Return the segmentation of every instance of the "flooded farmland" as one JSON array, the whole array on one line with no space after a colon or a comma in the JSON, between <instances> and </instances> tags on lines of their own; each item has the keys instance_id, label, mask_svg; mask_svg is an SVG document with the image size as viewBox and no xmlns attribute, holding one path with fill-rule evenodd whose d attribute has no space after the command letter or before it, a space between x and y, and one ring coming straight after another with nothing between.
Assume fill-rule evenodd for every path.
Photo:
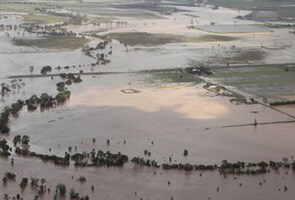
<instances>
[{"instance_id":1,"label":"flooded farmland","mask_svg":"<svg viewBox=\"0 0 295 200\"><path fill-rule=\"evenodd\" d=\"M2 0L0 4L0 77L1 81L0 150L0 199L49 200L75 199L80 200L95 199L165 199L169 200L202 199L294 199L295 149L294 145L295 109L294 71L295 67L294 27L291 20L283 18L277 19L258 20L256 10L241 0L237 0L244 9L229 7L224 1L217 5L215 1L142 1L64 1L42 2L36 1L10 2ZM272 21L279 21L280 27L269 26ZM261 10L270 10L262 6Z\"/></svg>"}]
</instances>

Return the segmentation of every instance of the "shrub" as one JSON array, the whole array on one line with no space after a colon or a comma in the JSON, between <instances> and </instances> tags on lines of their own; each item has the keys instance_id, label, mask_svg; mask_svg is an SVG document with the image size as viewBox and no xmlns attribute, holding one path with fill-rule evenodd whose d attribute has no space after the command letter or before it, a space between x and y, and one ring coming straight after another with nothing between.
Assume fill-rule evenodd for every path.
<instances>
[{"instance_id":1,"label":"shrub","mask_svg":"<svg viewBox=\"0 0 295 200\"><path fill-rule=\"evenodd\" d=\"M187 156L188 154L188 150L186 148L183 153L184 156Z\"/></svg>"},{"instance_id":2,"label":"shrub","mask_svg":"<svg viewBox=\"0 0 295 200\"><path fill-rule=\"evenodd\" d=\"M15 174L10 172L6 172L5 175L6 178L10 180L15 179L16 175Z\"/></svg>"},{"instance_id":3,"label":"shrub","mask_svg":"<svg viewBox=\"0 0 295 200\"><path fill-rule=\"evenodd\" d=\"M65 196L66 194L66 186L63 184L58 184L56 187L56 188L59 192L60 197L61 196Z\"/></svg>"},{"instance_id":4,"label":"shrub","mask_svg":"<svg viewBox=\"0 0 295 200\"><path fill-rule=\"evenodd\" d=\"M23 178L20 184L20 186L21 188L25 188L28 184L28 178Z\"/></svg>"}]
</instances>

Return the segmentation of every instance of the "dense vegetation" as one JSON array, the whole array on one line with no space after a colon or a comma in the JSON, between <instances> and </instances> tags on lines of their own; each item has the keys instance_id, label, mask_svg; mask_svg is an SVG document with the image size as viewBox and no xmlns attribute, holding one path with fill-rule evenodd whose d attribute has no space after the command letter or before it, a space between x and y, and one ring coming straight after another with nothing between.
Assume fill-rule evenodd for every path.
<instances>
[{"instance_id":1,"label":"dense vegetation","mask_svg":"<svg viewBox=\"0 0 295 200\"><path fill-rule=\"evenodd\" d=\"M19 115L19 113L24 106L26 106L28 111L33 111L37 110L38 107L42 110L53 108L59 105L63 104L70 98L71 94L71 92L64 86L69 85L73 83L80 83L82 80L79 75L77 76L72 75L74 74L60 74L60 76L64 81L60 82L56 85L58 93L54 96L50 95L46 93L42 93L40 96L34 95L33 95L29 98L25 100L20 100L20 99L10 105L5 107L0 115L0 132L4 134L5 133L9 133L10 129L8 125L10 117L12 116L14 117ZM41 74L43 74L51 71L51 67L49 66L44 66L41 70Z\"/></svg>"},{"instance_id":2,"label":"dense vegetation","mask_svg":"<svg viewBox=\"0 0 295 200\"><path fill-rule=\"evenodd\" d=\"M21 46L34 46L39 48L56 49L71 49L73 50L78 48L89 42L89 40L85 38L79 37L70 36L66 36L60 35L62 36L46 36L42 38L38 39L25 39L19 38L21 39L16 39L13 41L14 45ZM57 33L57 35L59 34L61 33Z\"/></svg>"}]
</instances>

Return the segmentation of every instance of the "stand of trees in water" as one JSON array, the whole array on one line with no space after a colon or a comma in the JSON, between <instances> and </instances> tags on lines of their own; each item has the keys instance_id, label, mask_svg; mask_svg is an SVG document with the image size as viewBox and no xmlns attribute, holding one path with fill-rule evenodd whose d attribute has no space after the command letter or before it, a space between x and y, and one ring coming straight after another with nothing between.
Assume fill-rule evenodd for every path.
<instances>
[{"instance_id":1,"label":"stand of trees in water","mask_svg":"<svg viewBox=\"0 0 295 200\"><path fill-rule=\"evenodd\" d=\"M95 47L91 47L87 45L86 45L82 48L82 52L84 52L86 56L88 56L97 60L96 63L90 65L93 65L91 66L102 64L100 65L105 65L111 62L111 60L107 58L110 55L112 55L112 46L110 46L110 50L106 53L97 53L95 56L93 52L99 50L105 50L107 46L110 43L107 41L102 41L104 42L99 42Z\"/></svg>"},{"instance_id":2,"label":"stand of trees in water","mask_svg":"<svg viewBox=\"0 0 295 200\"><path fill-rule=\"evenodd\" d=\"M204 165L206 164L172 163L172 158L169 158L169 163L158 164L157 161L138 157L133 157L130 162L136 165L144 167L160 168L164 170L196 171L218 171L220 174L225 176L229 174L242 175L254 175L265 174L273 170L277 171L280 169L293 169L295 172L295 161L291 162L285 157L282 162L271 161L251 162L247 163L241 161L232 163L224 159L220 164ZM13 140L16 155L28 157L34 157L39 158L46 162L49 161L57 165L64 166L68 166L72 163L77 167L121 167L130 160L128 156L120 152L116 153L112 153L109 151L95 150L94 148L91 152L76 153L72 153L72 147L70 147L63 157L54 155L40 154L29 151L29 144L30 138L26 135L16 135ZM0 141L0 156L8 158L12 152L12 147L10 147L5 139Z\"/></svg>"},{"instance_id":3,"label":"stand of trees in water","mask_svg":"<svg viewBox=\"0 0 295 200\"><path fill-rule=\"evenodd\" d=\"M34 200L42 199L43 195L47 193L48 194L52 193L51 192L51 188L47 185L47 181L45 178L41 178L31 177L30 179L26 177L22 177L20 182L19 185L22 191L28 187L30 185L32 191L35 192ZM84 196L75 191L74 187L70 189L68 193L67 189L67 185L59 183L55 186L54 196L53 194L53 199L56 200L60 198L64 198L67 196L67 192L69 198L75 200L89 200L89 196L87 195ZM6 172L2 180L4 186L7 186L8 182L13 181L15 181L17 176L14 173L10 172ZM3 197L4 200L14 199L17 200L23 200L23 199L20 194L16 194L15 196L11 196L7 194L4 194ZM78 180L81 182L83 182L79 180L87 181L85 177L81 176ZM95 190L94 186L91 186L91 190L93 191Z\"/></svg>"},{"instance_id":4,"label":"stand of trees in water","mask_svg":"<svg viewBox=\"0 0 295 200\"><path fill-rule=\"evenodd\" d=\"M42 93L40 96L34 95L32 95L29 99L23 100L18 100L14 103L13 103L9 106L4 107L3 111L0 114L0 132L4 134L10 132L10 129L8 125L11 116L16 117L20 114L19 113L24 106L26 106L28 111L33 111L37 110L38 107L42 110L53 108L59 105L61 105L65 103L70 97L71 96L71 92L64 86L69 85L73 83L80 83L82 80L80 76L76 76L70 73L68 74L60 74L60 76L64 81L60 82L56 85L58 93L54 96L50 95L46 93Z\"/></svg>"}]
</instances>

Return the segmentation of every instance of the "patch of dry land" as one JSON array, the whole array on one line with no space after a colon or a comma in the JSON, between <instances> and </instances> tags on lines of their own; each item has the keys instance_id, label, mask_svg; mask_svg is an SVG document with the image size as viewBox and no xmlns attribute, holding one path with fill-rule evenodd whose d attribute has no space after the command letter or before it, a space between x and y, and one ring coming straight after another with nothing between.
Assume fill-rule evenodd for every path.
<instances>
[{"instance_id":1,"label":"patch of dry land","mask_svg":"<svg viewBox=\"0 0 295 200\"><path fill-rule=\"evenodd\" d=\"M152 46L170 43L191 43L210 42L233 41L239 38L237 38L225 36L215 35L203 35L199 37L187 37L179 35L155 33L154 34L150 33L134 32L124 32L122 33L111 33L107 35L104 36L104 38L109 39L114 39L131 46L139 45L143 45Z\"/></svg>"},{"instance_id":2,"label":"patch of dry land","mask_svg":"<svg viewBox=\"0 0 295 200\"><path fill-rule=\"evenodd\" d=\"M68 49L73 50L78 48L86 44L90 41L88 39L71 36L46 36L46 37L38 39L25 39L19 38L21 39L16 39L12 42L17 46L25 46L42 48L47 49Z\"/></svg>"},{"instance_id":3,"label":"patch of dry land","mask_svg":"<svg viewBox=\"0 0 295 200\"><path fill-rule=\"evenodd\" d=\"M32 14L28 14L26 15L22 15L23 19L24 17L24 22L27 23L45 24L56 23L61 23L66 21L69 19L66 17L54 16L50 15Z\"/></svg>"}]
</instances>

